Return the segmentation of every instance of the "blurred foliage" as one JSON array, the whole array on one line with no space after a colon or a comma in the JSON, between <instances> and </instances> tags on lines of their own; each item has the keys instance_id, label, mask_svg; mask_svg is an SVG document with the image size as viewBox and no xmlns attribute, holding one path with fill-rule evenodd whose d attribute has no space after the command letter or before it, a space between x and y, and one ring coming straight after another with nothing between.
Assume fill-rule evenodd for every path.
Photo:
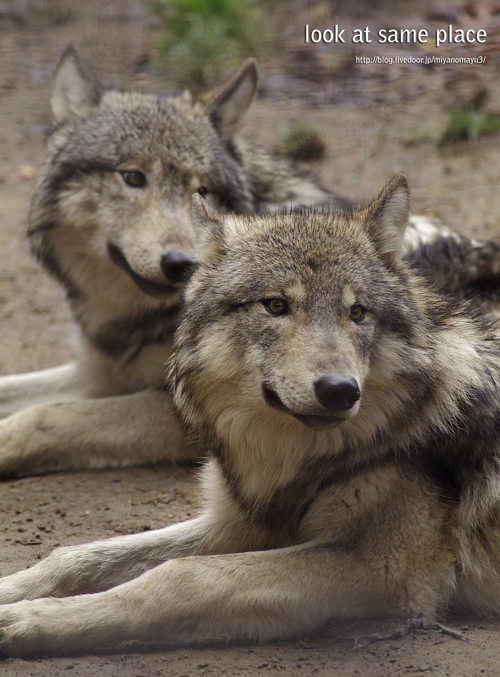
<instances>
[{"instance_id":1,"label":"blurred foliage","mask_svg":"<svg viewBox=\"0 0 500 677\"><path fill-rule=\"evenodd\" d=\"M328 74L332 75L338 70L344 66L349 60L350 54L348 49L344 46L340 45L331 48L330 52L325 64L325 69Z\"/></svg>"},{"instance_id":2,"label":"blurred foliage","mask_svg":"<svg viewBox=\"0 0 500 677\"><path fill-rule=\"evenodd\" d=\"M206 88L220 83L245 57L252 56L261 59L267 50L267 39L269 34L264 18L256 0L151 0L150 5L152 12L161 20L163 33L158 46L158 62L178 85L188 85L193 88Z\"/></svg>"},{"instance_id":3,"label":"blurred foliage","mask_svg":"<svg viewBox=\"0 0 500 677\"><path fill-rule=\"evenodd\" d=\"M478 108L464 108L449 111L446 129L443 133L440 140L440 145L447 145L462 140L467 140L473 143L477 142L481 135L496 134L500 132L500 116L492 112L486 112Z\"/></svg>"},{"instance_id":4,"label":"blurred foliage","mask_svg":"<svg viewBox=\"0 0 500 677\"><path fill-rule=\"evenodd\" d=\"M410 147L420 145L418 144L429 142L436 143L437 139L436 133L429 129L420 126L416 127L411 127L405 128L402 132L400 139L403 145Z\"/></svg>"},{"instance_id":5,"label":"blurred foliage","mask_svg":"<svg viewBox=\"0 0 500 677\"><path fill-rule=\"evenodd\" d=\"M321 159L325 153L325 145L319 133L311 126L305 123L293 120L290 121L288 130L283 140L282 149L283 154L295 160L309 162Z\"/></svg>"}]
</instances>

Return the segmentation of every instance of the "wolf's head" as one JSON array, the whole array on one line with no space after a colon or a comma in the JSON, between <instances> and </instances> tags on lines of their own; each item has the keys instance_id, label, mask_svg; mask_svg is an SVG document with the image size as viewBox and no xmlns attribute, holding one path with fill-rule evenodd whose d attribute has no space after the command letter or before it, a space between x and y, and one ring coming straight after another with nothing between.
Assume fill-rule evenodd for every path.
<instances>
[{"instance_id":1,"label":"wolf's head","mask_svg":"<svg viewBox=\"0 0 500 677\"><path fill-rule=\"evenodd\" d=\"M186 310L178 333L174 375L175 402L188 425L196 430L202 420L230 420L238 409L294 425L293 420L314 429L356 425L369 395L372 399L386 387L375 374L374 364L384 364L383 372L402 375L408 367L398 346L413 346L414 360L428 359L419 350L427 341L418 300L411 289L413 277L399 257L409 210L409 192L405 175L396 176L369 207L348 213L325 213L303 210L266 217L219 215L197 196L193 197L193 221L198 234L198 267L186 289ZM390 365L391 355L398 364ZM390 391L383 396L391 399Z\"/></svg>"},{"instance_id":2,"label":"wolf's head","mask_svg":"<svg viewBox=\"0 0 500 677\"><path fill-rule=\"evenodd\" d=\"M49 143L50 156L32 202L29 232L35 254L74 293L78 292L78 273L99 277L99 260L105 265L129 278L147 295L161 297L177 291L192 266L193 233L189 217L189 198L196 191L218 210L245 212L252 210L252 199L234 143L234 137L257 91L258 75L255 60L249 59L227 84L195 101L188 92L177 96L159 96L103 89L81 61L73 47L64 53L55 75L51 102L54 127ZM59 229L57 238L52 236L54 229Z\"/></svg>"}]
</instances>

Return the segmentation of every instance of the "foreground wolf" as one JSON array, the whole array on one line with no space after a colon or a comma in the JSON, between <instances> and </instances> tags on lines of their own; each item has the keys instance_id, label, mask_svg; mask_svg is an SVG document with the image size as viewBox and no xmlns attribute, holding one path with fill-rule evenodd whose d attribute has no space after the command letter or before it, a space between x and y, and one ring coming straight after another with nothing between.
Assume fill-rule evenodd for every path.
<instances>
[{"instance_id":1,"label":"foreground wolf","mask_svg":"<svg viewBox=\"0 0 500 677\"><path fill-rule=\"evenodd\" d=\"M404 175L398 175L368 208L343 214L297 212L274 216L220 216L196 196L194 220L199 231L198 267L186 291L186 309L177 336L171 376L175 404L187 426L200 435L213 454L204 468L205 509L199 517L166 529L61 549L33 568L0 580L0 650L8 655L51 654L109 649L128 639L163 643L208 640L271 640L312 632L330 619L389 616L432 619L449 605L495 616L500 612L500 395L500 349L487 317L435 294L400 258L408 211L408 187Z\"/></svg>"},{"instance_id":2,"label":"foreground wolf","mask_svg":"<svg viewBox=\"0 0 500 677\"><path fill-rule=\"evenodd\" d=\"M0 476L31 474L57 470L193 460L200 454L197 444L187 444L171 413L171 399L163 389L165 361L170 353L183 283L193 265L193 236L188 207L191 194L198 191L216 209L241 213L272 211L282 205L327 204L335 209L347 205L341 198L317 186L309 176L242 140L237 134L259 83L255 61L249 59L226 85L195 102L188 94L166 97L102 90L71 47L64 55L56 72L51 103L55 127L49 141L49 157L32 201L29 232L33 252L64 287L77 329L77 358L74 363L36 373L0 378L0 460ZM479 290L495 304L499 287L499 247L492 243L474 243L415 217L405 240L405 256L442 288L463 295Z\"/></svg>"}]
</instances>

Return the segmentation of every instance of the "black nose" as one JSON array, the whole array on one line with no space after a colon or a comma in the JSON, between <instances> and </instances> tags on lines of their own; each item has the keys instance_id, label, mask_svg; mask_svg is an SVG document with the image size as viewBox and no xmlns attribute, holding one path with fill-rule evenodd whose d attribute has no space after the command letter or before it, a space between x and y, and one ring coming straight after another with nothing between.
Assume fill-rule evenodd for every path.
<instances>
[{"instance_id":1,"label":"black nose","mask_svg":"<svg viewBox=\"0 0 500 677\"><path fill-rule=\"evenodd\" d=\"M327 373L315 382L314 386L316 396L321 405L331 412L345 411L350 409L360 399L360 391L357 381L353 377L335 373Z\"/></svg>"},{"instance_id":2,"label":"black nose","mask_svg":"<svg viewBox=\"0 0 500 677\"><path fill-rule=\"evenodd\" d=\"M173 282L180 282L188 280L194 270L196 264L195 260L188 257L185 253L178 249L174 249L163 255L161 259L161 267L163 272L167 279Z\"/></svg>"}]
</instances>

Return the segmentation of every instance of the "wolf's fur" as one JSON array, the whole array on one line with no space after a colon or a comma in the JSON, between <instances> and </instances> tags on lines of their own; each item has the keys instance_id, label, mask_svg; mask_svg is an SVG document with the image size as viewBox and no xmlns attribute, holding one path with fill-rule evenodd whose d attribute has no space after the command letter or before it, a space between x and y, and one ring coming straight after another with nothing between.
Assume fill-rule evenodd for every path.
<instances>
[{"instance_id":1,"label":"wolf's fur","mask_svg":"<svg viewBox=\"0 0 500 677\"><path fill-rule=\"evenodd\" d=\"M217 209L242 213L272 211L285 205L322 204L335 208L346 206L346 201L318 186L307 174L239 138L238 130L257 90L258 78L255 62L249 59L226 85L195 102L188 93L177 96L161 97L133 92L103 91L72 48L62 58L54 80L52 107L55 126L49 140L49 157L32 200L29 232L33 252L64 287L77 330L77 358L74 363L40 372L0 379L0 462L0 475L30 474L52 470L141 464L163 460L184 461L198 457L198 446L187 443L172 416L170 398L162 389L165 361L170 354L173 329L177 320L182 281L192 262L193 233L188 214L189 195L198 190L206 193L207 201ZM495 300L499 260L497 244L473 243L420 218L413 221L406 239L407 257L450 292L468 294L478 289ZM180 273L161 265L171 253L181 264Z\"/></svg>"},{"instance_id":2,"label":"wolf's fur","mask_svg":"<svg viewBox=\"0 0 500 677\"><path fill-rule=\"evenodd\" d=\"M450 605L485 614L500 613L499 413L500 349L487 316L435 294L399 258L408 209L408 189L404 175L397 176L368 208L344 214L295 212L273 216L220 216L195 195L195 219L199 232L198 268L186 290L186 306L177 336L171 374L174 402L184 421L213 452L204 469L205 509L199 517L163 530L60 549L38 565L0 581L0 648L6 655L52 654L115 648L122 641L274 640L316 630L330 619L389 616L433 618Z\"/></svg>"}]
</instances>

